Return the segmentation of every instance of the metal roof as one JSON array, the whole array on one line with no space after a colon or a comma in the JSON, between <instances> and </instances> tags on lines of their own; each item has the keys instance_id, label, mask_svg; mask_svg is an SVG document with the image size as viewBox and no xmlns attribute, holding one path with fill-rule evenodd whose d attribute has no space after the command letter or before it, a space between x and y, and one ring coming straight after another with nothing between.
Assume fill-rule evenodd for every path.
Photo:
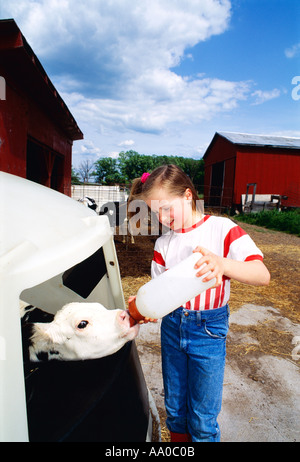
<instances>
[{"instance_id":1,"label":"metal roof","mask_svg":"<svg viewBox=\"0 0 300 462\"><path fill-rule=\"evenodd\" d=\"M288 137L275 136L269 135L261 135L241 133L225 132L217 132L216 135L219 135L225 138L229 141L235 144L241 145L264 146L278 147L296 149L300 148L300 138Z\"/></svg>"}]
</instances>

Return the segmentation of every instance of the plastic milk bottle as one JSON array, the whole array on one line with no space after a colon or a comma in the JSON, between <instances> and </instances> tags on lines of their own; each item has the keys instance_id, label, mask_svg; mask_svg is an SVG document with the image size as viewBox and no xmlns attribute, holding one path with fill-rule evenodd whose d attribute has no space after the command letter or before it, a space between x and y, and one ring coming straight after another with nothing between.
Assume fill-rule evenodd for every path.
<instances>
[{"instance_id":1,"label":"plastic milk bottle","mask_svg":"<svg viewBox=\"0 0 300 462\"><path fill-rule=\"evenodd\" d=\"M186 302L202 292L214 286L216 282L216 278L204 283L203 280L208 273L200 277L196 277L196 273L200 270L194 268L195 263L201 258L202 254L197 251L170 269L169 269L156 278L143 285L138 291L135 299L129 303L129 311L131 318L131 323L133 324L142 320L146 317L157 319L162 317L181 306Z\"/></svg>"}]
</instances>

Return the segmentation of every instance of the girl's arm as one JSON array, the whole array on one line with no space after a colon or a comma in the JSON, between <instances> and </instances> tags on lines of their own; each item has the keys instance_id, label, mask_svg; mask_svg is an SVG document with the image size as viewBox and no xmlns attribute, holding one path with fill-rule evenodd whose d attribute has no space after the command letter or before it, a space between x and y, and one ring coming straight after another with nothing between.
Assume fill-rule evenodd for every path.
<instances>
[{"instance_id":1,"label":"girl's arm","mask_svg":"<svg viewBox=\"0 0 300 462\"><path fill-rule=\"evenodd\" d=\"M223 276L227 277L246 284L261 286L268 285L270 281L270 274L263 262L259 260L257 260L242 262L218 256L203 247L197 247L193 252L199 252L204 256L195 264L195 268L199 268L204 264L206 265L195 275L198 277L202 276L211 270L211 272L203 281L205 282L210 280L216 276L217 281L215 287L219 286L221 284Z\"/></svg>"}]
</instances>

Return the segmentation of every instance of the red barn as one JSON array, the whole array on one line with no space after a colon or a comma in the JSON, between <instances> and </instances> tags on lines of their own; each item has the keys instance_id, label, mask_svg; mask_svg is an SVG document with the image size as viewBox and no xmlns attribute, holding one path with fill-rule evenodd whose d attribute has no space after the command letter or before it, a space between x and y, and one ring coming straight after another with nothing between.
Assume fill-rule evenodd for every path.
<instances>
[{"instance_id":1,"label":"red barn","mask_svg":"<svg viewBox=\"0 0 300 462\"><path fill-rule=\"evenodd\" d=\"M51 82L40 62L22 34L14 20L0 20L0 170L26 178L70 195L71 190L72 141L82 139L83 135L72 115Z\"/></svg>"},{"instance_id":2,"label":"red barn","mask_svg":"<svg viewBox=\"0 0 300 462\"><path fill-rule=\"evenodd\" d=\"M235 133L216 133L213 138L203 157L205 164L205 181L204 190L205 204L208 206L224 208L241 208L241 196L246 194L247 184L256 183L256 195L270 195L274 194L288 197L282 201L282 205L290 207L300 207L300 138L293 138Z\"/></svg>"}]
</instances>

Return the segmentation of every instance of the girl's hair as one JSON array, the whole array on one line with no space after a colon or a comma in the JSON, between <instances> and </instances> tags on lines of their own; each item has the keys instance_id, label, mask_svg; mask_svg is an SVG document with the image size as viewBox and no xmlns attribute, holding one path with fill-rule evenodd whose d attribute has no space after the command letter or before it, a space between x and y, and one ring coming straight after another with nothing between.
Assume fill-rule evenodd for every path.
<instances>
[{"instance_id":1,"label":"girl's hair","mask_svg":"<svg viewBox=\"0 0 300 462\"><path fill-rule=\"evenodd\" d=\"M199 203L199 198L195 187L189 177L176 165L172 164L168 164L156 168L148 177L144 183L142 182L140 178L134 180L132 186L128 202L129 203L133 200L146 200L151 197L151 193L154 188L163 188L172 196L183 197L187 188L191 189L192 195L192 208L195 212Z\"/></svg>"}]
</instances>

